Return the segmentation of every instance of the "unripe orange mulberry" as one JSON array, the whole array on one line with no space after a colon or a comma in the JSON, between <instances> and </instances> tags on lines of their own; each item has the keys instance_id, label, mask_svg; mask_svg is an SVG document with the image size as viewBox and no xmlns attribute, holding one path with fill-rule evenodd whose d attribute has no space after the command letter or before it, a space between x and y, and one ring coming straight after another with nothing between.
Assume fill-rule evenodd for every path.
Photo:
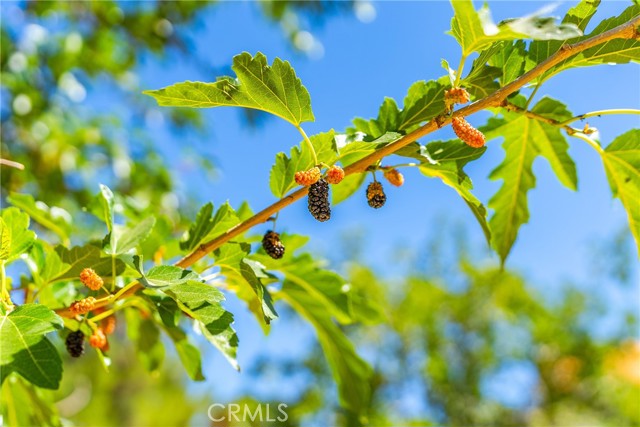
<instances>
[{"instance_id":1,"label":"unripe orange mulberry","mask_svg":"<svg viewBox=\"0 0 640 427\"><path fill-rule=\"evenodd\" d=\"M328 169L326 177L326 181L331 184L338 184L343 180L345 176L345 172L344 171L340 166L336 165L332 166Z\"/></svg>"},{"instance_id":2,"label":"unripe orange mulberry","mask_svg":"<svg viewBox=\"0 0 640 427\"><path fill-rule=\"evenodd\" d=\"M112 315L104 319L100 322L100 326L104 332L104 333L108 335L112 334L115 330L116 326L116 320L115 316Z\"/></svg>"},{"instance_id":3,"label":"unripe orange mulberry","mask_svg":"<svg viewBox=\"0 0 640 427\"><path fill-rule=\"evenodd\" d=\"M309 186L317 182L321 177L321 173L319 167L314 167L306 171L302 171L296 172L294 177L297 184L305 186Z\"/></svg>"},{"instance_id":4,"label":"unripe orange mulberry","mask_svg":"<svg viewBox=\"0 0 640 427\"><path fill-rule=\"evenodd\" d=\"M89 342L92 347L97 348L102 350L106 350L108 344L106 336L102 329L98 327L93 333L89 339Z\"/></svg>"},{"instance_id":5,"label":"unripe orange mulberry","mask_svg":"<svg viewBox=\"0 0 640 427\"><path fill-rule=\"evenodd\" d=\"M452 127L456 135L463 141L468 145L474 148L480 148L484 146L485 142L485 137L482 132L475 128L462 117L454 117L452 120Z\"/></svg>"},{"instance_id":6,"label":"unripe orange mulberry","mask_svg":"<svg viewBox=\"0 0 640 427\"><path fill-rule=\"evenodd\" d=\"M446 111L449 112L453 109L453 104L462 104L466 103L470 101L470 97L468 92L463 88L458 87L456 88L452 88L445 91L445 96L444 96Z\"/></svg>"},{"instance_id":7,"label":"unripe orange mulberry","mask_svg":"<svg viewBox=\"0 0 640 427\"><path fill-rule=\"evenodd\" d=\"M89 268L84 268L81 272L79 276L81 282L90 289L95 291L100 289L104 284L103 280L93 269Z\"/></svg>"},{"instance_id":8,"label":"unripe orange mulberry","mask_svg":"<svg viewBox=\"0 0 640 427\"><path fill-rule=\"evenodd\" d=\"M391 184L397 187L402 186L404 182L404 177L402 173L400 173L397 169L393 168L392 169L388 169L384 171L384 176L388 181Z\"/></svg>"},{"instance_id":9,"label":"unripe orange mulberry","mask_svg":"<svg viewBox=\"0 0 640 427\"><path fill-rule=\"evenodd\" d=\"M69 310L74 314L78 315L87 313L93 309L95 305L96 299L92 297L89 297L81 300L75 301L70 305Z\"/></svg>"}]
</instances>

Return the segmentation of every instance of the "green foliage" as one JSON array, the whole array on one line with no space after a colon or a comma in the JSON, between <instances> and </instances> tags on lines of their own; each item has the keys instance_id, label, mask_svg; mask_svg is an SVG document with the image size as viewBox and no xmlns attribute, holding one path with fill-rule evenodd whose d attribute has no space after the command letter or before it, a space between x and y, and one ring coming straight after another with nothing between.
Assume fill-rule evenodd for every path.
<instances>
[{"instance_id":1,"label":"green foliage","mask_svg":"<svg viewBox=\"0 0 640 427\"><path fill-rule=\"evenodd\" d=\"M25 304L10 312L3 312L0 324L0 340L2 344L2 350L0 354L0 381L3 382L14 371L36 386L49 389L57 389L63 374L62 361L55 347L45 335L63 326L62 319L46 306L38 304Z\"/></svg>"},{"instance_id":2,"label":"green foliage","mask_svg":"<svg viewBox=\"0 0 640 427\"><path fill-rule=\"evenodd\" d=\"M314 121L309 94L289 63L276 58L270 67L266 58L261 52L254 55L245 52L234 57L232 67L238 78L221 77L215 83L187 82L179 83L159 90L143 92L157 99L160 106L188 107L205 108L223 106L234 106L261 110L275 115L296 125L306 121Z\"/></svg>"},{"instance_id":3,"label":"green foliage","mask_svg":"<svg viewBox=\"0 0 640 427\"><path fill-rule=\"evenodd\" d=\"M15 208L8 208L2 211L2 258L3 262L9 262L14 260L29 249L34 242L36 237L35 233L29 229L30 217L25 213L21 212Z\"/></svg>"},{"instance_id":4,"label":"green foliage","mask_svg":"<svg viewBox=\"0 0 640 427\"><path fill-rule=\"evenodd\" d=\"M621 200L627 212L631 231L636 241L637 247L640 252L640 130L633 129L614 139L601 153L602 158L613 195Z\"/></svg>"},{"instance_id":5,"label":"green foliage","mask_svg":"<svg viewBox=\"0 0 640 427\"><path fill-rule=\"evenodd\" d=\"M496 25L492 20L488 6L484 5L479 11L474 10L472 0L452 1L454 13L451 25L451 33L461 45L464 58L475 51L482 51L497 41L522 39L563 40L570 39L582 35L577 26L571 23L564 23L556 25L553 18L532 15L527 17L507 20Z\"/></svg>"},{"instance_id":6,"label":"green foliage","mask_svg":"<svg viewBox=\"0 0 640 427\"><path fill-rule=\"evenodd\" d=\"M489 202L489 207L495 210L490 222L492 237L492 245L504 262L514 243L520 226L529 220L527 192L535 187L535 177L533 171L533 163L537 156L542 156L548 161L561 183L572 190L577 190L577 180L575 164L568 154L568 144L558 128L527 116L510 112L503 112L503 119L491 119L485 131L488 140L498 137L504 137L505 158L502 163L491 172L490 179L503 179L503 185ZM531 111L541 116L560 121L571 117L565 106L558 101L545 97L539 101Z\"/></svg>"}]
</instances>

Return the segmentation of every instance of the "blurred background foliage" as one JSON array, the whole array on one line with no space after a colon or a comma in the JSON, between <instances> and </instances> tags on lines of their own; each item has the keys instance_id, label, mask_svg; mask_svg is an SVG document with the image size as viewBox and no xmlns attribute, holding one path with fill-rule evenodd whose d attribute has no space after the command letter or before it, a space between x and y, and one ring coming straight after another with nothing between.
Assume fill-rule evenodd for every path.
<instances>
[{"instance_id":1,"label":"blurred background foliage","mask_svg":"<svg viewBox=\"0 0 640 427\"><path fill-rule=\"evenodd\" d=\"M361 260L350 260L343 265L343 273L357 292L365 292L373 301L367 322L347 326L345 332L375 369L369 413L370 426L418 425L487 425L628 426L640 424L640 343L632 338L639 324L635 313L605 306L597 296L580 290L585 284L556 283L553 289L560 290L556 298L541 294L538 287L514 272L472 262L474 254L429 242L429 266L420 261L405 266L407 274L397 279L382 279ZM106 373L91 349L88 356L65 364L65 374L60 391L37 390L15 375L3 386L3 396L9 397L8 388L24 388L24 393L41 393L41 402L54 401L60 416L71 420L77 425L115 426L130 425L248 425L231 420L214 424L206 417L210 405L219 400L225 386L212 379L206 388L194 388L168 345L155 366L137 352L140 344L130 339L131 326L126 310L118 315L118 327L112 341L110 372ZM288 420L277 425L357 425L357 420L339 408L333 380L320 347L312 345L304 357L264 354L242 374L246 393L232 403L275 408L281 403L287 404ZM20 425L54 425L55 417L46 406L30 414L20 409L14 390L13 401L4 400L6 418ZM276 306L282 318L279 328L294 330L303 320L283 305ZM600 319L615 323L603 339L592 326ZM630 249L631 241L610 242L620 254ZM593 274L594 283L608 279L609 272L601 268ZM296 389L295 398L283 398L278 389ZM258 391L257 384L271 384L271 394ZM462 254L453 265L447 249ZM211 413L217 417L225 415L219 407ZM274 425L255 421L252 425Z\"/></svg>"},{"instance_id":2,"label":"blurred background foliage","mask_svg":"<svg viewBox=\"0 0 640 427\"><path fill-rule=\"evenodd\" d=\"M356 290L376 299L379 311L366 322L345 327L347 333L376 371L369 420L372 425L598 425L621 426L640 424L640 347L637 314L602 305L597 292L584 292L602 279L627 287L631 278L632 250L627 229L593 254L593 284L557 284L550 296L516 272L474 263L475 253L464 248L462 237L447 256L439 242L430 242L426 254L417 254L402 279L380 278L362 259L357 237L349 240L342 272ZM195 206L195 200L183 199L179 210L172 191L176 177L145 126L152 115L151 100L134 95L141 90L136 68L141 58L171 54L206 68L206 62L189 54L191 41L176 28L198 25L198 13L217 4L205 2L111 2L27 1L3 14L1 34L1 157L23 164L24 170L1 167L2 201L12 192L28 193L44 203L62 207L76 217L95 195L97 182L104 182L124 197L130 219L154 212L167 237L188 221L183 212ZM14 375L2 387L3 418L18 425L56 425L58 415L78 425L211 425L206 412L222 385L210 380L206 389L192 387L173 353L158 355L157 361L141 360L120 319L112 345L110 373L104 371L96 357L85 357L65 365L66 371L60 391L38 390ZM339 409L332 377L317 344L302 358L275 357L267 353L243 374L248 392L235 403L262 404L281 401L289 404L287 425L351 425L356 421ZM364 7L362 2L298 1L268 1L254 4L264 17L280 25L293 50L313 54L313 38L309 31L331 16ZM198 110L163 109L175 135L202 131L203 123ZM294 400L250 393L252 382L296 383L304 378ZM303 321L280 305L281 327ZM128 111L113 109L101 92L124 99ZM592 329L598 318L613 324L604 338ZM199 166L214 173L214 166L204 155ZM19 409L38 400L44 405L27 412ZM99 93L89 108L84 100L94 92ZM246 113L247 125L256 124L256 116ZM161 241L147 241L149 248L163 246ZM90 231L91 223L75 222ZM55 412L45 402L55 402ZM170 248L162 255L173 256Z\"/></svg>"}]
</instances>

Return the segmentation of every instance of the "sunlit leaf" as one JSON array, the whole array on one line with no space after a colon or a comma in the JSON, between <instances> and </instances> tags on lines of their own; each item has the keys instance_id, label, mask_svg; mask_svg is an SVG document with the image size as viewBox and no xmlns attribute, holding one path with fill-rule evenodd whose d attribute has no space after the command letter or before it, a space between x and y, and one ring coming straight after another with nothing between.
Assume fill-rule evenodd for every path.
<instances>
[{"instance_id":1,"label":"sunlit leaf","mask_svg":"<svg viewBox=\"0 0 640 427\"><path fill-rule=\"evenodd\" d=\"M0 341L2 345L0 351L0 382L3 382L10 373L16 372L30 382L39 387L50 389L57 389L62 376L62 362L57 350L45 335L63 326L62 320L51 309L39 304L25 304L8 313L2 314L0 318Z\"/></svg>"},{"instance_id":2,"label":"sunlit leaf","mask_svg":"<svg viewBox=\"0 0 640 427\"><path fill-rule=\"evenodd\" d=\"M151 90L143 92L155 98L160 106L205 108L223 106L234 106L261 110L278 116L297 126L302 122L314 120L309 93L295 73L289 62L276 58L271 66L267 65L267 58L259 51L253 58L249 53L245 52L234 57L232 67L238 78L223 77L214 83L190 82L178 83L159 90Z\"/></svg>"}]
</instances>

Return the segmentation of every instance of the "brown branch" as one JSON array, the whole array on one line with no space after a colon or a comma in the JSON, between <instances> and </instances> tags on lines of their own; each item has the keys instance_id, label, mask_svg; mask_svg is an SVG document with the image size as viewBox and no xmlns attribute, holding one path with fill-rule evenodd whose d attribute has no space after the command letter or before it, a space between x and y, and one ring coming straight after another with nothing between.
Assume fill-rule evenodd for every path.
<instances>
[{"instance_id":1,"label":"brown branch","mask_svg":"<svg viewBox=\"0 0 640 427\"><path fill-rule=\"evenodd\" d=\"M614 39L623 38L636 38L637 34L636 28L640 23L640 15L626 23L588 39L569 45L563 45L561 49L526 73L482 100L477 101L453 113L453 116L467 116L487 108L500 106L508 96L566 59L585 50ZM309 188L303 187L286 196L244 221L211 240L202 244L192 252L174 264L182 268L190 267L206 255L220 247L225 243L255 226L264 222L282 209L305 196ZM450 123L452 117L441 115L436 117L421 127L350 165L345 168L345 175L364 172L368 166L419 139ZM139 283L133 282L127 286L127 290L119 295L120 298L133 294L143 286ZM57 314L70 316L67 309L60 309ZM112 301L100 301L99 304L106 305Z\"/></svg>"}]
</instances>

